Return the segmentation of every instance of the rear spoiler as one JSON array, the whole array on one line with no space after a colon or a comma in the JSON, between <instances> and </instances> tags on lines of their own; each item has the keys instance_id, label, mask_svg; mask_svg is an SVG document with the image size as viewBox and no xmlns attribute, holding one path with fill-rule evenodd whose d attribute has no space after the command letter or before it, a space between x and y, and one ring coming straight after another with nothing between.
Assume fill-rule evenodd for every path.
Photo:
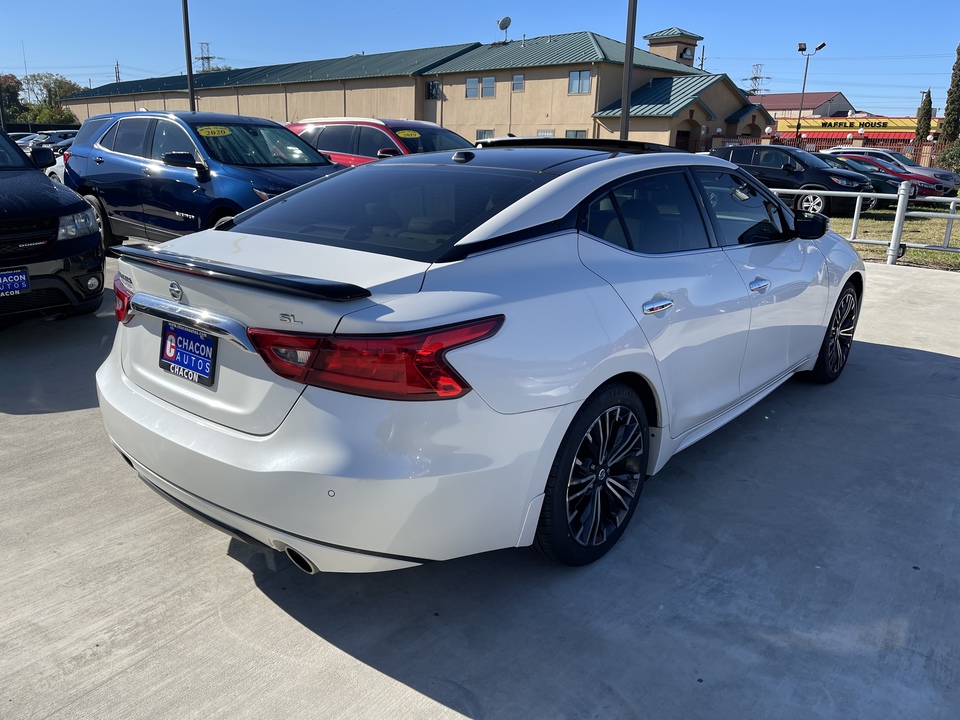
<instances>
[{"instance_id":1,"label":"rear spoiler","mask_svg":"<svg viewBox=\"0 0 960 720\"><path fill-rule=\"evenodd\" d=\"M342 302L371 296L370 290L352 284L271 272L162 251L145 244L109 247L106 254L138 264L144 264L229 283L313 299Z\"/></svg>"}]
</instances>

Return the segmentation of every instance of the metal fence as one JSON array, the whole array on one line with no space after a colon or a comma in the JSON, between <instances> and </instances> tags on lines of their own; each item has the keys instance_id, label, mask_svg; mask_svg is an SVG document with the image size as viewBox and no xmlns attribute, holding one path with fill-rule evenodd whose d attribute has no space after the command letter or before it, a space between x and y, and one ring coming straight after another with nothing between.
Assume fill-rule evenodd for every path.
<instances>
[{"instance_id":1,"label":"metal fence","mask_svg":"<svg viewBox=\"0 0 960 720\"><path fill-rule=\"evenodd\" d=\"M960 197L935 197L911 198L912 183L905 181L900 184L897 194L867 193L857 193L833 191L817 191L816 194L826 197L845 197L856 198L851 229L848 240L864 244L887 246L887 264L894 265L905 249L909 248L956 253L960 253L960 247L951 247L950 243L955 219L960 219L957 213ZM875 198L896 202L896 209L890 241L869 239L857 237L864 199ZM929 218L947 221L942 245L903 242L903 233L906 221L910 218ZM927 210L908 210L910 203L933 206L940 205L949 205L949 212L931 212ZM810 190L770 189L779 196L790 196L802 194L810 194Z\"/></svg>"}]
</instances>

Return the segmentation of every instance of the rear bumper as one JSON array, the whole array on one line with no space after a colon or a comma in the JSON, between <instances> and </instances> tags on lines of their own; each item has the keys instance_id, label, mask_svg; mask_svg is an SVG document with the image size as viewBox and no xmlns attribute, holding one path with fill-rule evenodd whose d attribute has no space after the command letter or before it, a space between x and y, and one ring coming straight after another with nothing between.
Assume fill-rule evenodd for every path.
<instances>
[{"instance_id":1,"label":"rear bumper","mask_svg":"<svg viewBox=\"0 0 960 720\"><path fill-rule=\"evenodd\" d=\"M359 572L389 570L532 542L545 482L562 436L576 408L568 406L511 415L496 414L474 392L456 400L422 403L387 402L308 388L276 431L264 436L249 435L201 419L139 389L121 372L117 345L96 375L103 421L114 444L148 484L226 532L239 533L280 551L290 547L307 557L322 571Z\"/></svg>"}]
</instances>

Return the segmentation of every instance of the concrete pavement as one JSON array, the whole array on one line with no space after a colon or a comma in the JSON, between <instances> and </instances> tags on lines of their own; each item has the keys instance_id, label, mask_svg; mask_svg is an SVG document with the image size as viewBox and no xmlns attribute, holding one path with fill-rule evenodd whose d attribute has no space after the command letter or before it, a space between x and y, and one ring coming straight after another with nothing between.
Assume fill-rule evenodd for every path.
<instances>
[{"instance_id":1,"label":"concrete pavement","mask_svg":"<svg viewBox=\"0 0 960 720\"><path fill-rule=\"evenodd\" d=\"M509 550L387 574L305 576L281 556L250 549L173 509L141 484L111 447L100 424L92 373L108 352L114 330L110 297L97 317L23 324L0 334L0 713L3 719L257 718L797 718L955 718L960 716L960 359L960 274L872 263L868 268L867 297L850 363L838 383L824 387L792 381L743 416L673 459L645 488L638 514L617 548L593 566L575 570L550 564L526 550Z\"/></svg>"}]
</instances>

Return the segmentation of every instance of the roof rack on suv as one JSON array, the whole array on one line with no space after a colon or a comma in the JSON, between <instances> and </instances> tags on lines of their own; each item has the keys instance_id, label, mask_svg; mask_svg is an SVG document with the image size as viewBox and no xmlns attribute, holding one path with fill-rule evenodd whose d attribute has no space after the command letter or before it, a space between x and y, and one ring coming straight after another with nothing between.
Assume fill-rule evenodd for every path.
<instances>
[{"instance_id":1,"label":"roof rack on suv","mask_svg":"<svg viewBox=\"0 0 960 720\"><path fill-rule=\"evenodd\" d=\"M534 137L502 137L481 139L476 142L476 147L539 147L578 148L611 152L618 151L637 153L670 152L685 153L688 152L671 146L643 141L634 141L617 139Z\"/></svg>"}]
</instances>

